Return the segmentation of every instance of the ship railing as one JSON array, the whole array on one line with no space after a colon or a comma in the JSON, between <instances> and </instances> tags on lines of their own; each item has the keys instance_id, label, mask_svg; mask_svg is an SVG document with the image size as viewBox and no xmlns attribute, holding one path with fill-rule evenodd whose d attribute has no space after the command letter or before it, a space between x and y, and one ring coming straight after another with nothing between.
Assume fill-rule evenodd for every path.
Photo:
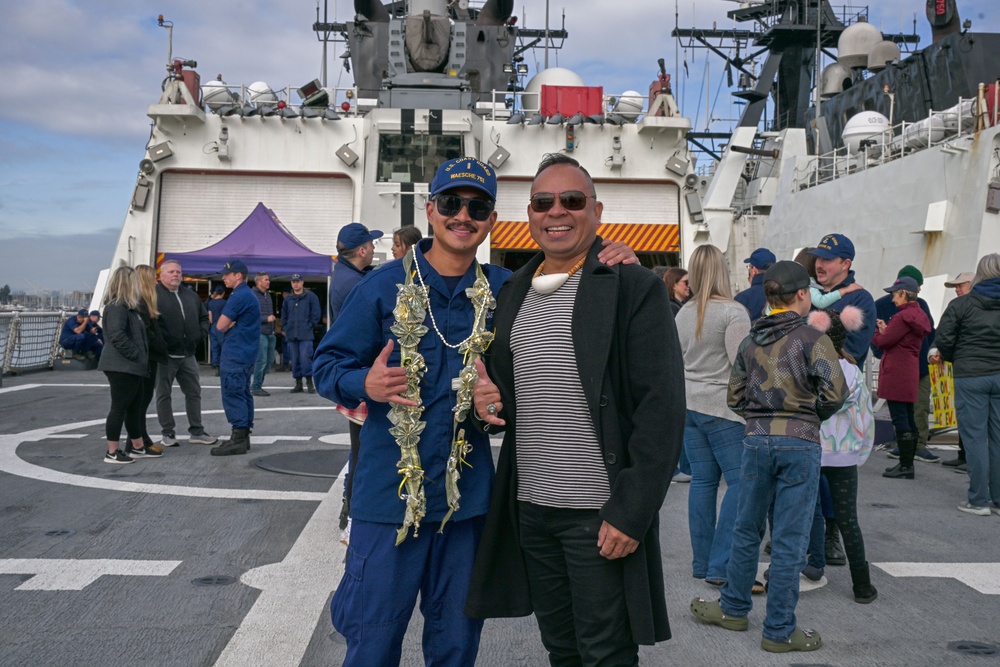
<instances>
[{"instance_id":1,"label":"ship railing","mask_svg":"<svg viewBox=\"0 0 1000 667\"><path fill-rule=\"evenodd\" d=\"M265 107L276 108L281 101L285 107L300 113L303 107L312 108L321 113L328 108L335 110L340 116L346 117L363 115L374 106L372 102L358 98L358 91L356 87L324 87L328 97L327 107L303 100L299 92L302 87L289 85L279 89L253 90L248 85L221 85L216 81L213 86L207 88L203 87L203 96L207 93L213 105L217 105L213 111L218 114L229 115L243 115L251 109L260 109ZM227 91L229 99L218 91ZM348 106L346 109L342 106L345 102ZM207 107L206 99L202 102Z\"/></svg>"},{"instance_id":2,"label":"ship railing","mask_svg":"<svg viewBox=\"0 0 1000 667\"><path fill-rule=\"evenodd\" d=\"M7 373L52 368L60 352L58 342L62 325L73 313L68 311L60 312L17 312L0 313L0 351L2 351L2 373Z\"/></svg>"},{"instance_id":3,"label":"ship railing","mask_svg":"<svg viewBox=\"0 0 1000 667\"><path fill-rule=\"evenodd\" d=\"M541 116L541 122L553 124L550 118L540 114L541 92L492 90L489 96L484 96L486 100L476 103L475 112L487 120L509 120L513 114L522 114L520 122L531 124L532 117L537 114ZM588 124L605 123L616 125L637 122L650 113L650 99L648 95L630 93L627 95L603 94L601 102L602 113L584 117L583 122ZM657 97L653 102L653 112L657 114L664 112L670 115L673 103L672 99L664 105ZM563 124L570 122L570 116L562 119Z\"/></svg>"},{"instance_id":4,"label":"ship railing","mask_svg":"<svg viewBox=\"0 0 1000 667\"><path fill-rule=\"evenodd\" d=\"M884 130L862 138L857 153L853 153L845 146L812 158L803 169L796 170L794 182L796 190L802 190L888 163L929 148L943 146L943 150L962 151L967 149L958 141L986 127L997 124L998 109L988 110L982 93L976 98L960 98L957 105L942 111L930 111L927 117L915 122L904 121Z\"/></svg>"}]
</instances>

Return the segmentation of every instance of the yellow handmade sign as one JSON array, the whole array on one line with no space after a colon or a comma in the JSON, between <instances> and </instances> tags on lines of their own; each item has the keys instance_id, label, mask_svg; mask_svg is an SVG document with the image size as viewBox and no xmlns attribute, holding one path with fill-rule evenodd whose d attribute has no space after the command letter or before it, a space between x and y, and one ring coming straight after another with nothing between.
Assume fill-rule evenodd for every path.
<instances>
[{"instance_id":1,"label":"yellow handmade sign","mask_svg":"<svg viewBox=\"0 0 1000 667\"><path fill-rule=\"evenodd\" d=\"M954 379L951 363L946 362L942 364L931 363L929 366L934 422L933 428L937 429L957 427L955 408Z\"/></svg>"}]
</instances>

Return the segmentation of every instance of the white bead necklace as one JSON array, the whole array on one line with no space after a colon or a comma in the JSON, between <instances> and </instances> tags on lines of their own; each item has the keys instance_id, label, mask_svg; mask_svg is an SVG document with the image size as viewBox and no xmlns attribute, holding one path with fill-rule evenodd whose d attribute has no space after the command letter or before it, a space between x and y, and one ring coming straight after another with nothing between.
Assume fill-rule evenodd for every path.
<instances>
[{"instance_id":1,"label":"white bead necklace","mask_svg":"<svg viewBox=\"0 0 1000 667\"><path fill-rule=\"evenodd\" d=\"M427 297L426 302L426 308L431 320L433 329L439 338L446 347L453 349L457 349L468 343L475 335L475 325L469 336L458 344L450 344L440 330L437 324L431 307L429 287L425 283L420 271L419 262L414 256L414 264L419 283L425 291Z\"/></svg>"}]
</instances>

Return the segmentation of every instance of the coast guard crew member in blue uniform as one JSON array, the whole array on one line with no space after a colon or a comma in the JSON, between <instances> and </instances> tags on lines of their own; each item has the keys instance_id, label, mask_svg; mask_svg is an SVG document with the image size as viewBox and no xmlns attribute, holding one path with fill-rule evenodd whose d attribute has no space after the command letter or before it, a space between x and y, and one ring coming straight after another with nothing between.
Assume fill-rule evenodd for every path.
<instances>
[{"instance_id":1,"label":"coast guard crew member in blue uniform","mask_svg":"<svg viewBox=\"0 0 1000 667\"><path fill-rule=\"evenodd\" d=\"M763 274L777 260L773 252L766 248L761 247L754 250L744 261L748 266L748 277L751 285L733 298L747 309L752 323L763 316L766 303L763 286Z\"/></svg>"},{"instance_id":2,"label":"coast guard crew member in blue uniform","mask_svg":"<svg viewBox=\"0 0 1000 667\"><path fill-rule=\"evenodd\" d=\"M495 223L496 178L491 167L473 158L460 158L441 164L432 182L426 212L433 236L413 246L413 283L427 285L430 308L424 322L428 329L417 346L427 368L419 387L425 425L417 445L425 477L426 509L421 532L394 546L407 504L400 497L400 449L390 432L389 403L413 405L399 395L406 391L406 372L401 366L396 336L391 333L399 286L405 283L404 260L396 260L367 275L348 296L338 318L318 348L314 365L319 394L351 409L364 399L369 413L362 430L360 453L353 466L352 529L344 575L331 603L332 624L347 639L346 667L399 664L402 640L419 593L424 620L423 649L426 664L457 667L475 664L483 620L468 618L463 612L473 562L489 501L494 473L488 437L471 427L471 418L461 425L470 448L458 482L462 504L441 532L436 529L448 511L445 486L445 471L453 437L453 412L457 397L451 383L465 363L457 348L473 331L474 310L467 293L477 276L476 251ZM602 253L601 260L609 264L638 261L627 247L616 244ZM480 266L494 296L510 271L489 264Z\"/></svg>"},{"instance_id":3,"label":"coast guard crew member in blue uniform","mask_svg":"<svg viewBox=\"0 0 1000 667\"><path fill-rule=\"evenodd\" d=\"M254 421L254 407L250 384L260 343L260 303L246 283L248 271L246 264L238 259L227 263L223 270L223 282L232 292L215 327L224 334L220 362L220 376L222 399L225 414L232 427L232 434L229 440L211 450L212 456L245 455L250 448L249 433Z\"/></svg>"},{"instance_id":4,"label":"coast guard crew member in blue uniform","mask_svg":"<svg viewBox=\"0 0 1000 667\"><path fill-rule=\"evenodd\" d=\"M223 334L216 327L220 315L225 307L227 301L224 297L226 286L217 284L213 287L208 300L205 305L211 327L209 331L210 345L210 363L218 375L221 354Z\"/></svg>"},{"instance_id":5,"label":"coast guard crew member in blue uniform","mask_svg":"<svg viewBox=\"0 0 1000 667\"><path fill-rule=\"evenodd\" d=\"M853 267L855 252L854 243L843 234L827 234L810 253L816 256L816 278L824 293L829 293L856 282ZM844 348L856 361L862 369L875 331L877 316L874 299L868 291L862 288L846 294L827 308L840 312L849 304L861 309L864 314L864 323L861 329L848 333Z\"/></svg>"},{"instance_id":6,"label":"coast guard crew member in blue uniform","mask_svg":"<svg viewBox=\"0 0 1000 667\"><path fill-rule=\"evenodd\" d=\"M101 345L97 337L92 331L92 326L86 309L80 309L77 314L67 319L62 326L59 343L62 348L69 349L76 355L90 356L100 359Z\"/></svg>"},{"instance_id":7,"label":"coast guard crew member in blue uniform","mask_svg":"<svg viewBox=\"0 0 1000 667\"><path fill-rule=\"evenodd\" d=\"M315 393L312 367L314 339L313 329L319 322L322 315L318 297L311 290L305 290L302 276L294 273L291 277L292 293L282 302L281 319L282 330L287 342L295 386L290 393L303 393L302 381L306 379L309 393Z\"/></svg>"}]
</instances>

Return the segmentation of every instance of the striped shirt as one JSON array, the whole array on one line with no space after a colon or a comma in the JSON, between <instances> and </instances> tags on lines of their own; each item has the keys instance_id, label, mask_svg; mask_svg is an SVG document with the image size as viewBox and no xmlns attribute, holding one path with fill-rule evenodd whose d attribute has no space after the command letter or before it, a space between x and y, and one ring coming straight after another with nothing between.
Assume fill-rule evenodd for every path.
<instances>
[{"instance_id":1,"label":"striped shirt","mask_svg":"<svg viewBox=\"0 0 1000 667\"><path fill-rule=\"evenodd\" d=\"M554 292L542 295L530 288L514 321L511 336L515 381L518 500L551 507L586 509L600 509L610 497L610 488L601 450L583 390L576 361L572 335L572 319L575 299L580 281L580 273L576 273Z\"/></svg>"}]
</instances>

